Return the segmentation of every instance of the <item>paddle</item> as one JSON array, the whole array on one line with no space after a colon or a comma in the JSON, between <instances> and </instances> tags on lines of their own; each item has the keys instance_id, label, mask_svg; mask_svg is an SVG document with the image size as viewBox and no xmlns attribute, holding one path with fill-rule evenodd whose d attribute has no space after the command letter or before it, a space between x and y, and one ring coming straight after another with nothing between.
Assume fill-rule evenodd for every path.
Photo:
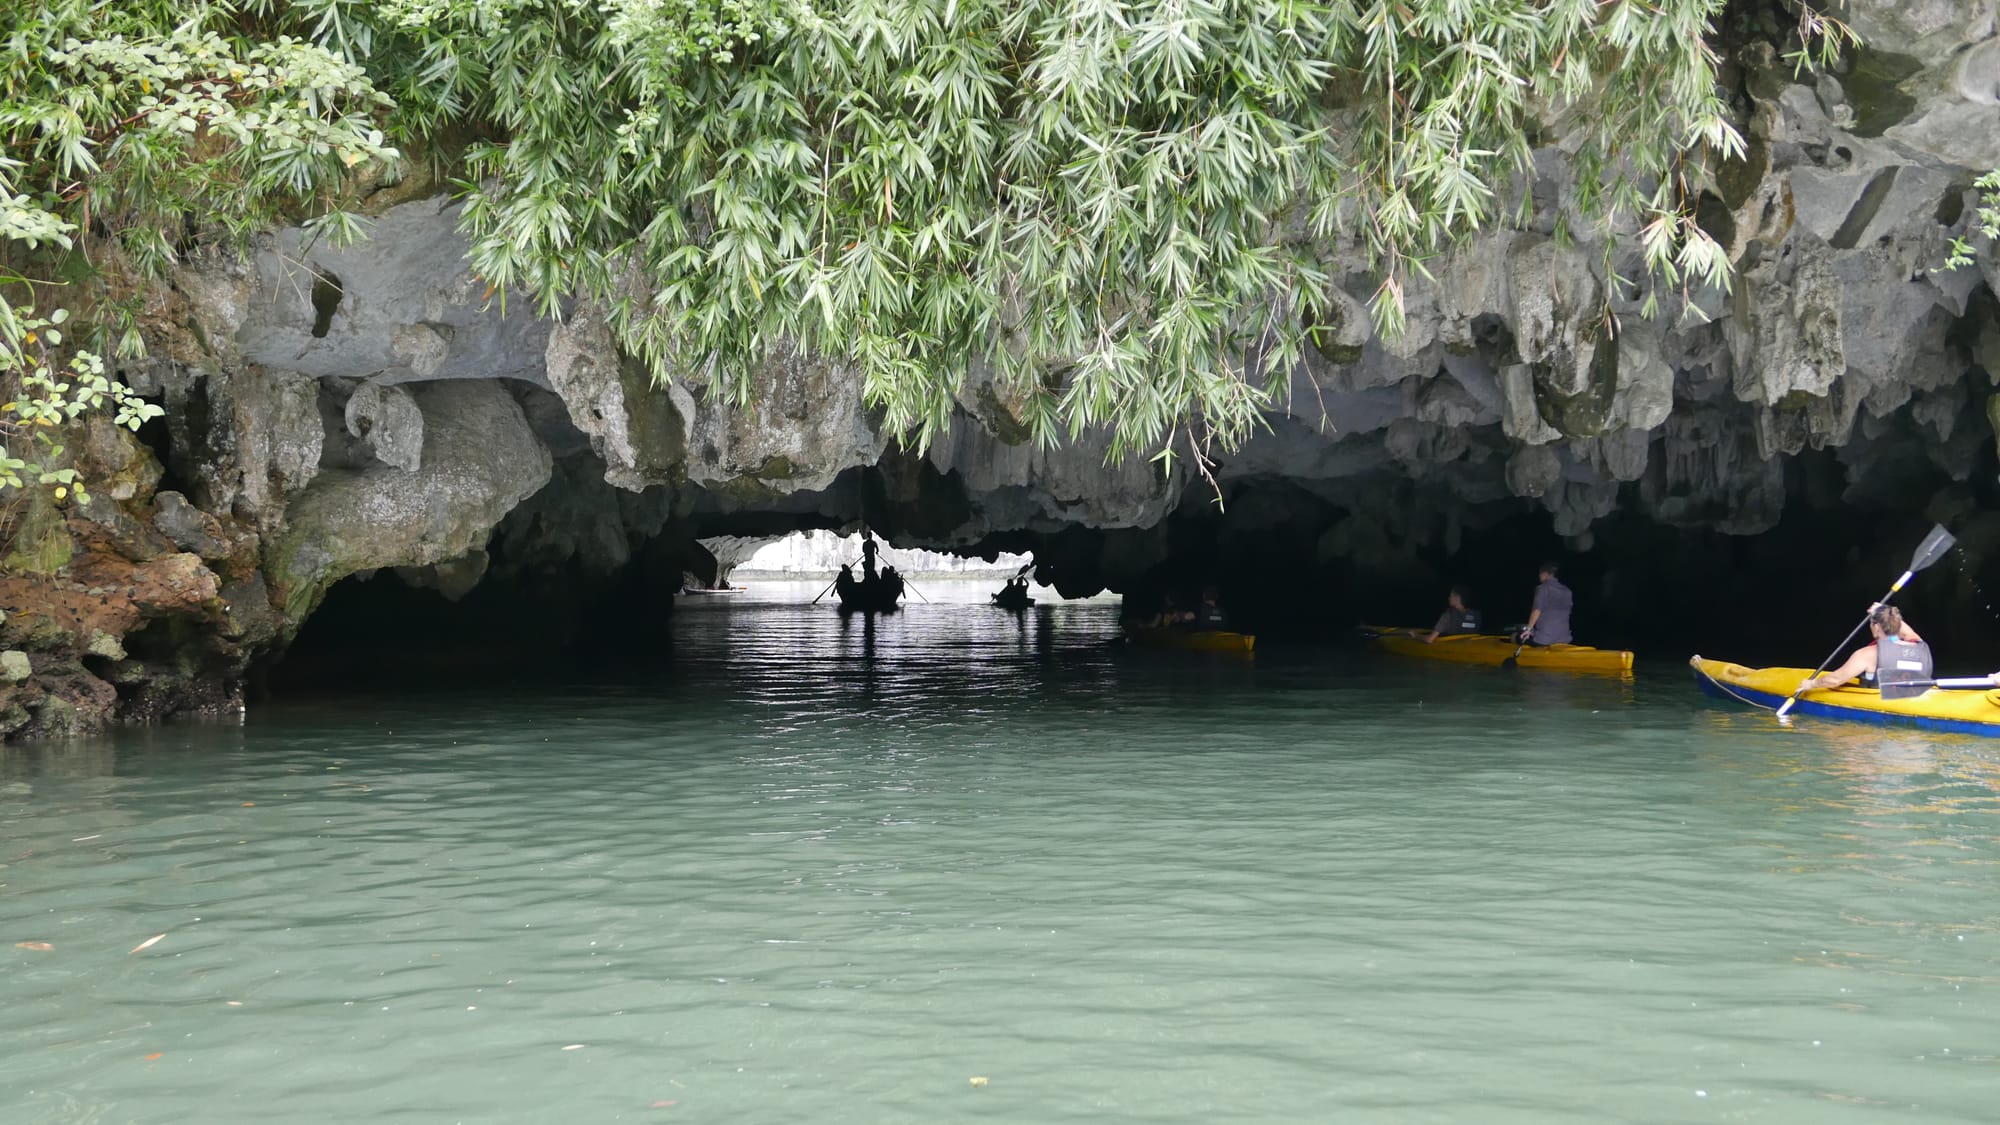
<instances>
[{"instance_id":1,"label":"paddle","mask_svg":"<svg viewBox=\"0 0 2000 1125\"><path fill-rule=\"evenodd\" d=\"M1990 675L1981 677L1949 678L1922 680L1898 681L1881 684L1879 688L1880 697L1885 700L1912 698L1933 687L1945 690L1977 690L1993 688L2000 685L2000 679Z\"/></svg>"},{"instance_id":2,"label":"paddle","mask_svg":"<svg viewBox=\"0 0 2000 1125\"><path fill-rule=\"evenodd\" d=\"M1956 543L1954 538L1941 524L1934 526L1913 554L1909 568L1897 579L1877 605L1885 604L1908 583L1914 574L1930 566ZM1870 611L1815 671L1812 678L1817 678L1838 656L1840 652L1868 623L1874 611L1872 606ZM1805 690L1801 686L1776 710L1777 717L1784 718Z\"/></svg>"},{"instance_id":3,"label":"paddle","mask_svg":"<svg viewBox=\"0 0 2000 1125\"><path fill-rule=\"evenodd\" d=\"M1503 660L1501 667L1506 668L1517 668L1519 655L1527 643L1526 636L1524 631L1516 648L1512 654Z\"/></svg>"}]
</instances>

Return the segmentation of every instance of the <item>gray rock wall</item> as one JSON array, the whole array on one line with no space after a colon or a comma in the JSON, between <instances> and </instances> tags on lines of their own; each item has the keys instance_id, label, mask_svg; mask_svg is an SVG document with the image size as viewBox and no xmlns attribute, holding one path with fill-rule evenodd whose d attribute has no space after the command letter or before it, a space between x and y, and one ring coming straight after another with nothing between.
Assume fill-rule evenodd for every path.
<instances>
[{"instance_id":1,"label":"gray rock wall","mask_svg":"<svg viewBox=\"0 0 2000 1125\"><path fill-rule=\"evenodd\" d=\"M1699 213L1739 267L1733 292L1667 293L1663 316L1643 317L1634 252L1555 237L1570 175L1557 148L1538 154L1529 221L1470 240L1432 265L1435 282L1410 289L1408 331L1393 339L1374 334L1364 308L1366 277L1322 296L1331 325L1259 435L1217 459L1217 483L1282 482L1255 506L1209 515L1210 484L1137 458L1109 465L1101 433L1052 450L1032 445L987 372L966 372L951 425L920 458L900 448L864 403L859 375L836 360L779 350L746 408L710 401L684 381L657 388L616 345L599 309L578 306L556 321L489 289L469 268L453 207L439 199L387 207L361 244L336 251L292 230L272 234L250 260L194 260L147 307L155 363L127 377L169 405L169 465L122 433L104 439L107 507L42 528L28 564L61 573L177 562L172 593L71 628L12 613L0 645L69 661L64 699L102 698L79 663L93 644L100 660L130 632L172 619L221 678L288 640L334 581L383 569L457 597L478 585L499 557L517 569L607 574L631 564L652 538L902 520L900 545L965 547L1029 533L1047 538L1057 577L1137 575L1166 552L1163 520L1188 511L1250 536L1284 524L1286 504L1354 517L1310 533L1319 556L1393 564L1423 542L1455 544L1466 529L1532 510L1580 547L1607 516L1633 510L1658 523L1748 536L1769 529L1796 503L1931 503L1905 495L1912 464L1964 481L2000 425L1992 378L2000 369L2000 253L1986 245L1975 268L1943 272L1947 245L1973 222L1972 177L2000 163L2000 37L1995 0L1850 0L1849 15L1870 44L1838 73L1796 84L1767 40L1729 49L1748 159L1714 169ZM1787 484L1786 464L1810 451L1835 451L1843 480L1804 498ZM856 484L855 470L880 465L874 493Z\"/></svg>"}]
</instances>

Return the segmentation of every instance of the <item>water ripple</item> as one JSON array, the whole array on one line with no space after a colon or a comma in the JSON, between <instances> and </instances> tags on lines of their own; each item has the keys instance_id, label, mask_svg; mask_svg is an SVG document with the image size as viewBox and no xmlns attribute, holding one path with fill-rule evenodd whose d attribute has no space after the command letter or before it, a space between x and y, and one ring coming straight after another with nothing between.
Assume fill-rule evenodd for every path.
<instances>
[{"instance_id":1,"label":"water ripple","mask_svg":"<svg viewBox=\"0 0 2000 1125\"><path fill-rule=\"evenodd\" d=\"M872 623L746 594L688 606L674 625L668 672L603 683L307 702L258 710L247 727L161 727L102 743L0 754L0 1102L13 1122L706 1120L855 1122L1272 1121L1986 1121L2000 1032L2000 755L1980 742L1808 724L1791 730L1704 703L1675 675L1634 685L1381 664L1327 652L1267 652L1251 663L1123 649L1108 604L1044 605L1018 618L970 602L983 592L926 588L938 603Z\"/></svg>"}]
</instances>

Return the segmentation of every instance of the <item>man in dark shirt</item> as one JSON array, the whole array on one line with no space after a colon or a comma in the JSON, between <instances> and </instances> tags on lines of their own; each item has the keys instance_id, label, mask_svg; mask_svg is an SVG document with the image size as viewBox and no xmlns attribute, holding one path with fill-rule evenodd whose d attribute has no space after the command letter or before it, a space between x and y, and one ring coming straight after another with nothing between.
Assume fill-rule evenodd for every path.
<instances>
[{"instance_id":1,"label":"man in dark shirt","mask_svg":"<svg viewBox=\"0 0 2000 1125\"><path fill-rule=\"evenodd\" d=\"M1429 643L1435 642L1439 637L1478 632L1481 626L1481 614L1468 606L1469 590L1463 586L1453 586L1448 595L1448 608L1441 615L1434 627L1430 631L1413 630L1412 635Z\"/></svg>"},{"instance_id":2,"label":"man in dark shirt","mask_svg":"<svg viewBox=\"0 0 2000 1125\"><path fill-rule=\"evenodd\" d=\"M1529 620L1520 638L1526 643L1538 646L1572 643L1571 612L1573 605L1572 591L1558 580L1558 565L1552 561L1539 567L1539 584L1534 593Z\"/></svg>"}]
</instances>

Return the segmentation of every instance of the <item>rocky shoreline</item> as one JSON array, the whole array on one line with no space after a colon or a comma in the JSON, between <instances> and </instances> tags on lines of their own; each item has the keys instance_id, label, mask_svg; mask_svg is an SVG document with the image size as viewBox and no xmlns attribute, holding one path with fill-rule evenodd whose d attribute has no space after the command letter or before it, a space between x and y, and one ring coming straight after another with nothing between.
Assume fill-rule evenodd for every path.
<instances>
[{"instance_id":1,"label":"rocky shoreline","mask_svg":"<svg viewBox=\"0 0 2000 1125\"><path fill-rule=\"evenodd\" d=\"M1176 529L1196 524L1350 577L1410 570L1426 552L1456 553L1464 536L1525 516L1540 519L1574 551L1589 550L1608 523L1755 537L1802 510L1866 518L1888 509L1954 520L1975 572L2000 549L2000 517L1978 504L2000 426L2000 255L1985 245L1974 267L1943 270L1950 241L1969 233L1973 176L2000 164L2000 34L1991 0L1909 5L1873 0L1849 6L1866 44L1850 71L1801 85L1755 34L1734 48L1729 73L1751 156L1719 174L1701 216L1738 262L1737 290L1694 297L1707 316L1648 319L1605 269L1604 247L1561 239L1570 174L1557 148L1542 153L1527 223L1472 240L1432 267L1438 282L1411 292L1408 332L1381 339L1362 310L1365 277L1328 296L1337 327L1295 375L1292 397L1246 447L1220 458L1215 484L1135 458L1107 465L1103 435L1038 449L991 382L968 375L949 431L922 455L903 449L865 406L856 373L823 358L790 354L768 365L756 403L738 411L704 401L683 386L653 389L589 306L556 323L495 302L468 266L445 199L380 200L368 241L346 250L310 245L297 229L270 235L250 261L197 258L147 300L151 360L120 376L169 412L140 435L97 424L79 442L98 497L86 507L17 500L0 589L0 736L87 734L110 722L240 710L255 666L282 653L337 582L380 573L457 600L491 580L610 589L622 582L667 582L704 563L696 538L873 525L903 545L977 552L1032 550L1065 593L1143 587L1174 556ZM1615 273L1636 276L1635 256L1609 255Z\"/></svg>"}]
</instances>

